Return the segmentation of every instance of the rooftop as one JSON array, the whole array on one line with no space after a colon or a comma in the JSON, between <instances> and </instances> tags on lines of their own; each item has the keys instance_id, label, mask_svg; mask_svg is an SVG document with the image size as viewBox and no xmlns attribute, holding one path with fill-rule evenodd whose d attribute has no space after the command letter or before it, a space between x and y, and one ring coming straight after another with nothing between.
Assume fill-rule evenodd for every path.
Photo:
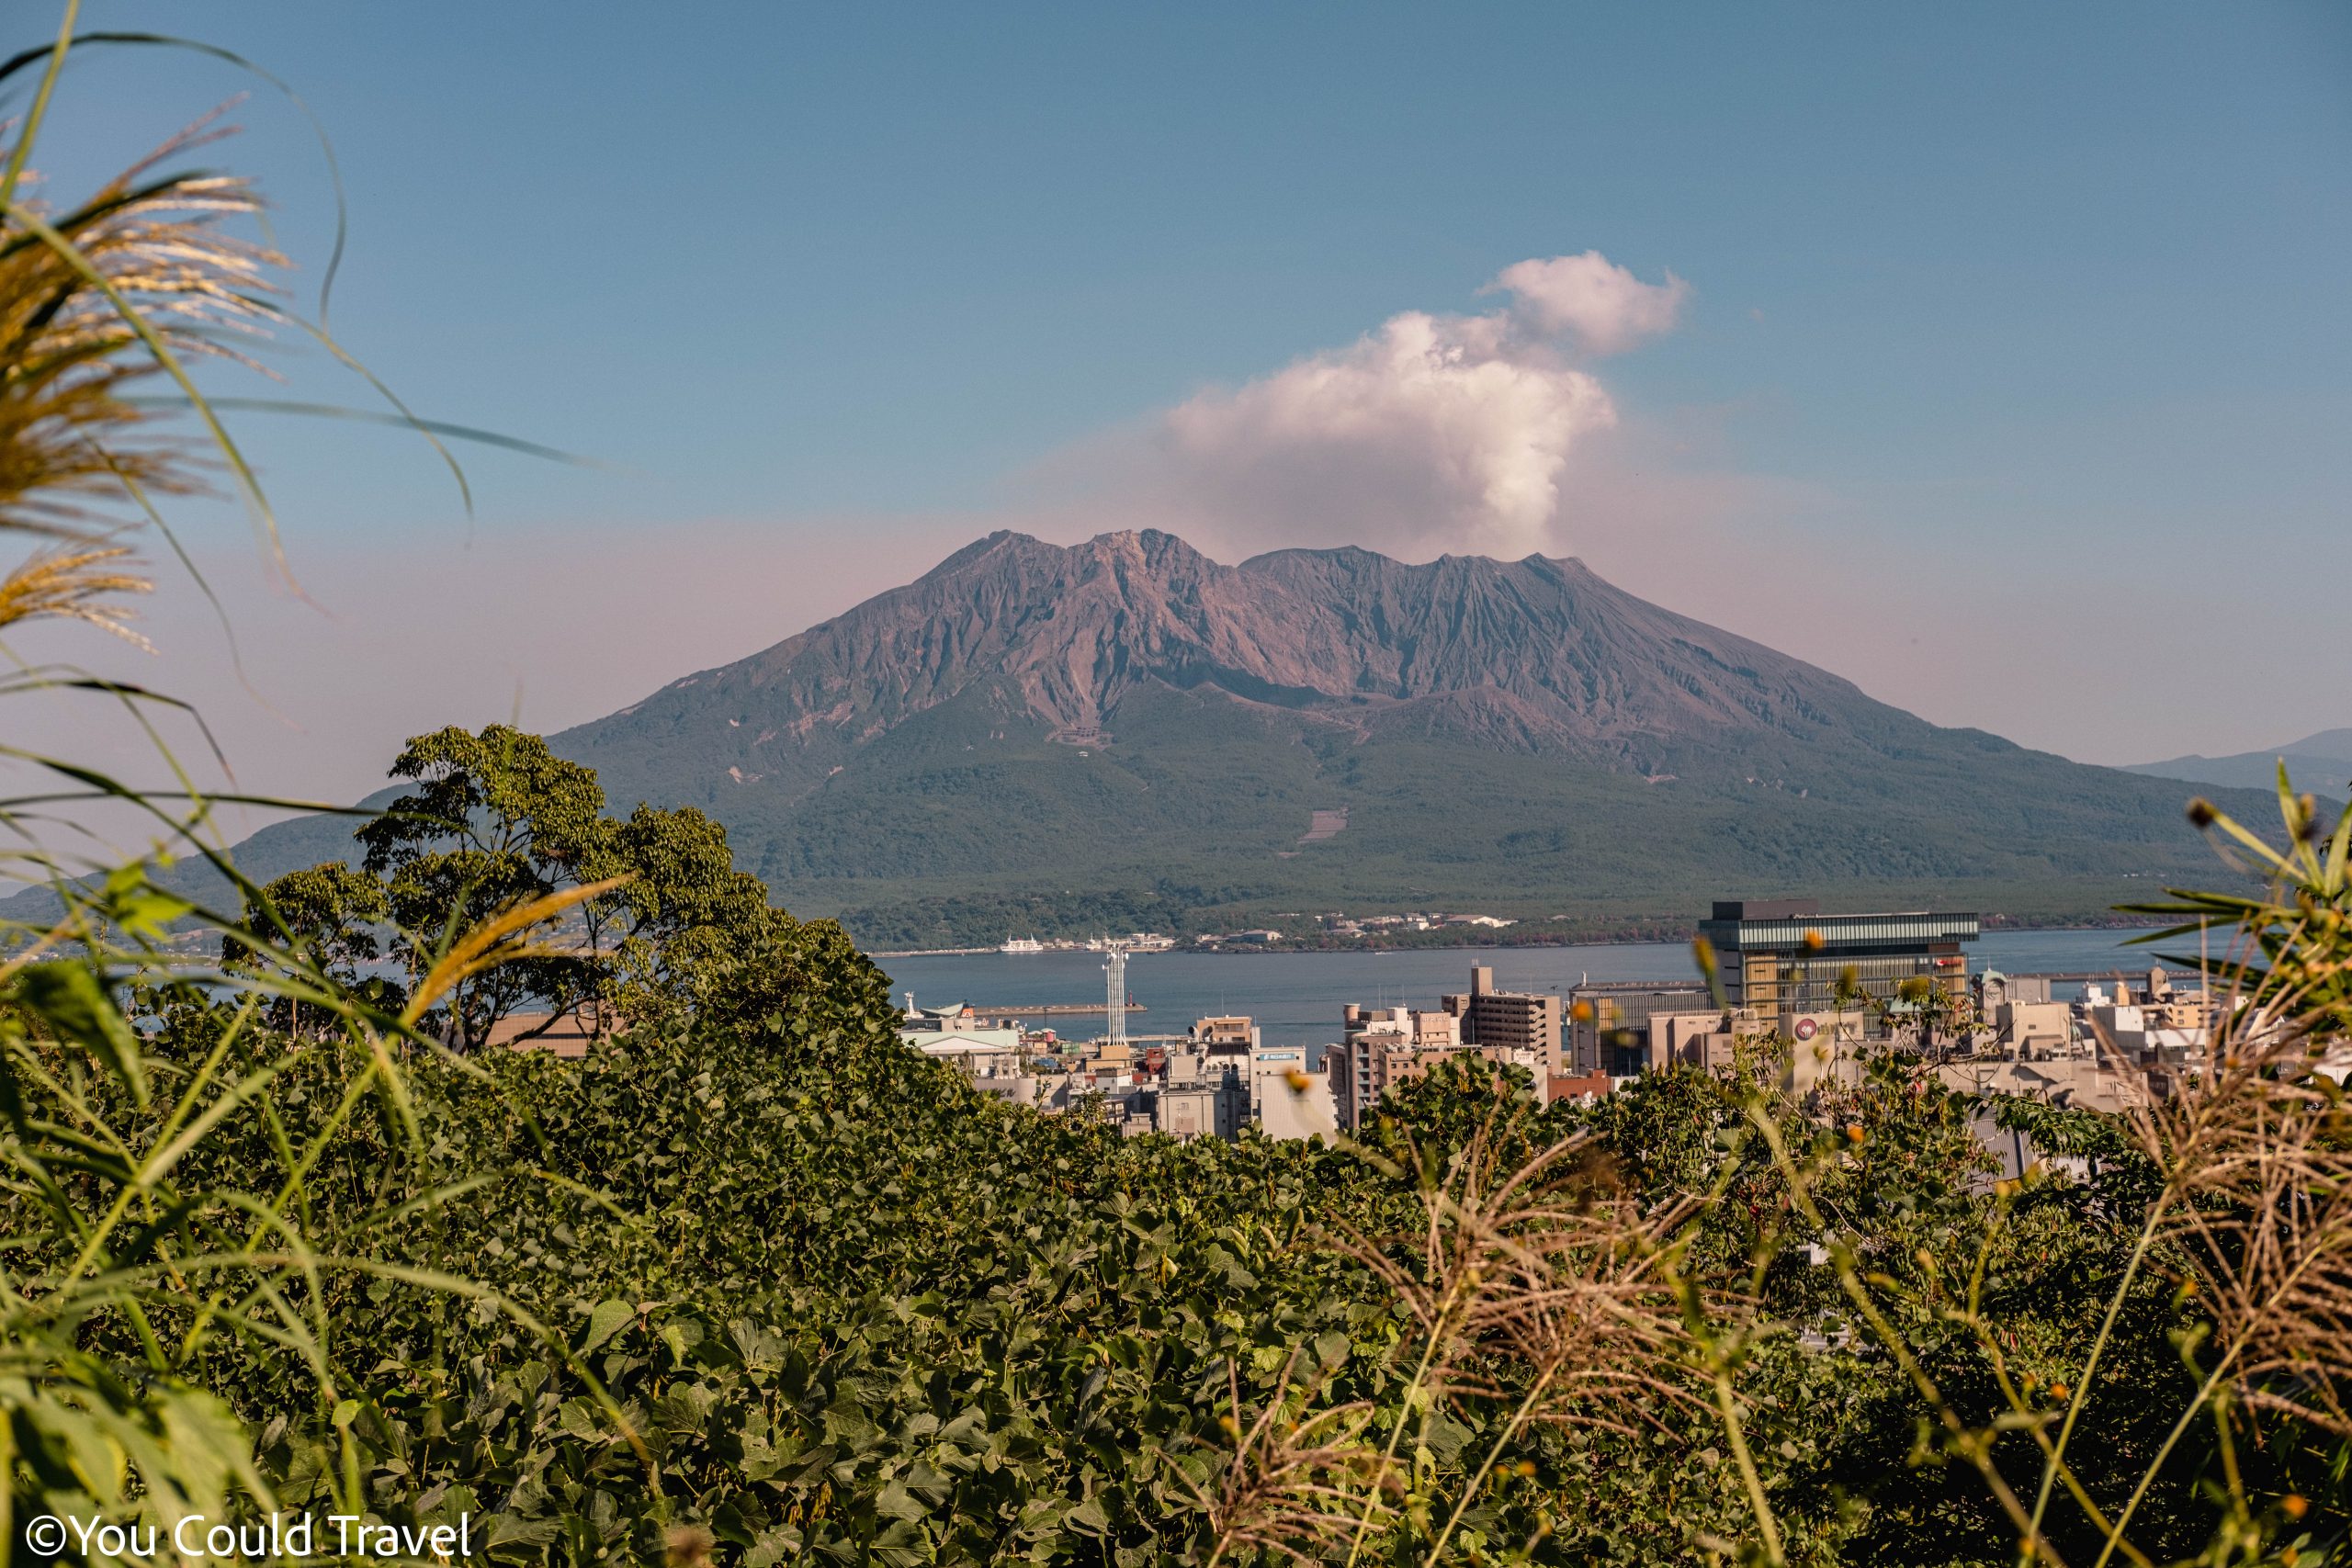
<instances>
[{"instance_id":1,"label":"rooftop","mask_svg":"<svg viewBox=\"0 0 2352 1568\"><path fill-rule=\"evenodd\" d=\"M1975 912L1902 912L1840 914L1776 911L1810 901L1789 900L1773 903L1715 904L1716 917L1700 923L1699 931L1719 949L1730 951L1817 946L1830 950L1928 942L1974 942L1980 934L1980 918ZM1744 912L1726 916L1727 908Z\"/></svg>"}]
</instances>

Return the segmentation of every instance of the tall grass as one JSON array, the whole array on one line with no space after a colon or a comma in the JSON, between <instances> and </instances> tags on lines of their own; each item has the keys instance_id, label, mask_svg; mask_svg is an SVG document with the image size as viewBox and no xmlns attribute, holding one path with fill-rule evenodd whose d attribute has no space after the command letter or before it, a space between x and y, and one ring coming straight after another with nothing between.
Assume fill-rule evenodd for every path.
<instances>
[{"instance_id":1,"label":"tall grass","mask_svg":"<svg viewBox=\"0 0 2352 1568\"><path fill-rule=\"evenodd\" d=\"M68 758L0 750L43 784L0 801L0 871L54 891L54 917L0 932L0 1536L14 1545L28 1512L122 1521L271 1510L277 1501L216 1377L223 1359L277 1359L308 1382L322 1489L340 1512L365 1513L350 1426L366 1369L345 1364L327 1303L335 1279L366 1276L515 1312L460 1276L322 1250L308 1221L321 1162L362 1122L389 1133L376 1205L337 1216L345 1235L418 1221L454 1195L425 1179L407 1075L420 1054L441 1051L416 1025L433 1002L605 884L498 911L480 928L446 933L403 1010L386 1013L339 983L218 846L209 798L173 757L148 716L186 706L163 693L12 658L0 698L45 690L124 708L145 726L179 787L140 791ZM249 181L186 164L226 132L203 119L82 199L61 208L39 192L32 160L70 52L91 42L168 42L128 34L76 39L77 5L66 5L55 41L0 65L0 82L34 87L0 161L0 530L27 551L0 581L0 639L39 622L66 622L139 641L130 603L154 587L134 551L141 532L182 555L162 507L225 484L245 501L272 559L284 563L269 501L195 367L251 366L260 339L291 325L357 367L329 335L286 308L277 250L234 232L261 205ZM143 813L162 854L209 859L245 903L235 912L198 907L158 885L151 863L109 863L61 851L98 804ZM344 1090L332 1105L281 1097L296 1050L348 1055ZM149 1024L181 1005L226 1016L199 1049L165 1045ZM216 1160L208 1153L232 1122L272 1129L275 1162ZM299 1049L254 1027L266 1006L282 998L315 1022ZM239 962L217 962L213 939L235 929ZM516 1312L559 1352L562 1341Z\"/></svg>"},{"instance_id":2,"label":"tall grass","mask_svg":"<svg viewBox=\"0 0 2352 1568\"><path fill-rule=\"evenodd\" d=\"M1498 1483L1498 1467L1531 1425L1713 1429L1748 1527L1736 1538L1659 1526L1702 1558L1779 1565L1823 1552L1788 1526L1789 1472L1769 1476L1749 1428L1771 1397L1755 1384L1759 1348L1803 1343L1815 1361L1888 1373L1919 1424L1912 1464L1967 1472L2007 1528L2020 1566L2178 1561L2180 1509L2152 1532L2145 1508L2160 1486L2209 1529L2188 1561L2307 1565L2341 1560L2352 1434L2352 1109L2341 1082L2352 1065L2352 809L2328 826L2281 775L2279 845L2197 802L2190 811L2262 885L2246 894L2181 893L2141 910L2181 922L2144 940L2163 945L2229 932L2225 952L2167 954L2203 971L2222 1002L2208 1057L2120 1117L2075 1112L2077 1137L2109 1152L2109 1174L2072 1201L2118 1237L2113 1268L2080 1303L2083 1335L2056 1342L2014 1315L2015 1286L2002 1283L2036 1207L2077 1179L2039 1163L2014 1180L1978 1171L1951 1201L1977 1238L1968 1253L1895 1258L1867 1209L1871 1145L1934 1089L1929 1050L1879 1055L1862 1089L1789 1093L1769 1050L1721 1075L1732 1123L1715 1134L1719 1173L1710 1187L1643 1192L1611 1166L1590 1132L1531 1145L1542 1122L1530 1100L1498 1083L1488 1115L1449 1164L1419 1170L1428 1224L1419 1235L1346 1238L1414 1329L1396 1352L1396 1393L1380 1404L1320 1405L1308 1390L1230 1420L1217 1551L1262 1544L1296 1561L1363 1561L1441 1562ZM1442 1481L1413 1455L1450 1406L1475 1406L1495 1433L1490 1449ZM2285 1454L2317 1450L2339 1490L2324 1529L2312 1498L2273 1491ZM1756 1220L1745 1256L1700 1256L1724 1234L1708 1222L1741 1199ZM1526 1540L1479 1539L1470 1561L1532 1561L1553 1525L1547 1513ZM2185 1376L2119 1387L2118 1358L2129 1337L2135 1379L2165 1356L2150 1336L2165 1334ZM1800 1256L1827 1293L1789 1287ZM1922 1150L1898 1142L1885 1152L1911 1168ZM1363 1153L1408 1178L1416 1161Z\"/></svg>"}]
</instances>

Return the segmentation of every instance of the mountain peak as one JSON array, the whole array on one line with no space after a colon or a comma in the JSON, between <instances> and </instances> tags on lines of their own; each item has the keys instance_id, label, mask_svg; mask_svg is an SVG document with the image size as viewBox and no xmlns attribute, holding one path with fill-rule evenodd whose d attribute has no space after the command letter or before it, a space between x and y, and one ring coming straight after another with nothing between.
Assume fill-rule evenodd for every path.
<instances>
[{"instance_id":1,"label":"mountain peak","mask_svg":"<svg viewBox=\"0 0 2352 1568\"><path fill-rule=\"evenodd\" d=\"M954 575L993 554L1008 547L1037 544L1030 536L1009 530L997 530L956 551L918 578L917 582L927 581Z\"/></svg>"},{"instance_id":2,"label":"mountain peak","mask_svg":"<svg viewBox=\"0 0 2352 1568\"><path fill-rule=\"evenodd\" d=\"M583 735L664 711L672 724L747 730L765 754L731 764L738 773L802 777L924 714L978 693L998 711L1056 734L1096 733L1114 726L1121 705L1148 689L1199 693L1311 715L1369 736L1395 725L1638 771L1695 734L1719 748L1739 735L1804 739L1819 731L1828 712L1867 700L1834 675L1621 592L1574 559L1448 555L1417 565L1358 547L1275 550L1225 567L1172 533L1150 529L1108 531L1067 547L1001 530L963 547L925 575L733 666L691 677ZM695 719L692 711L721 693L731 709Z\"/></svg>"},{"instance_id":3,"label":"mountain peak","mask_svg":"<svg viewBox=\"0 0 2352 1568\"><path fill-rule=\"evenodd\" d=\"M2129 772L2158 777L2229 787L2275 790L2278 766L2283 762L2295 787L2313 789L2332 795L2341 794L2352 773L2352 728L2324 730L2286 745L2255 751L2217 757L2192 754L2130 767Z\"/></svg>"}]
</instances>

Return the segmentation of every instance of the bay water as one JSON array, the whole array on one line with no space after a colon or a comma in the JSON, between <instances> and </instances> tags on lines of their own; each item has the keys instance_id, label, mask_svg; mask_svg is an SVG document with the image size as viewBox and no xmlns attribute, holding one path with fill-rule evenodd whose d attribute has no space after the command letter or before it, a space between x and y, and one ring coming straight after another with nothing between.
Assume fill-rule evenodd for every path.
<instances>
[{"instance_id":1,"label":"bay water","mask_svg":"<svg viewBox=\"0 0 2352 1568\"><path fill-rule=\"evenodd\" d=\"M1181 951L1130 954L1127 965L1128 996L1145 1006L1127 1020L1130 1034L1181 1034L1200 1016L1243 1014L1256 1021L1267 1044L1322 1045L1339 1039L1343 1003L1436 1009L1441 993L1466 991L1473 965L1491 965L1498 989L1564 994L1581 981L1683 981L1696 977L1690 949L1683 943L1627 943L1577 946L1470 948L1415 951L1217 953ZM1089 1006L1092 1011L1026 1019L1029 1027L1084 1040L1103 1032L1105 984L1101 953L1057 952L1036 954L944 954L879 959L901 1004L910 991L926 1007L967 1002L981 1010L1051 1004ZM2121 974L2143 977L2154 961L2151 947L2125 945L2143 931L2109 930L1996 931L1965 946L1971 972Z\"/></svg>"}]
</instances>

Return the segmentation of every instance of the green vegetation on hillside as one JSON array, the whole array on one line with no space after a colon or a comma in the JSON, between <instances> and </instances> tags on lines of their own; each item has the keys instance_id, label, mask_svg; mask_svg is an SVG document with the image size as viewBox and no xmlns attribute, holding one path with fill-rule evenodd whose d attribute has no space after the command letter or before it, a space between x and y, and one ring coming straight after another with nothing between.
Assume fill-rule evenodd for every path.
<instances>
[{"instance_id":1,"label":"green vegetation on hillside","mask_svg":"<svg viewBox=\"0 0 2352 1568\"><path fill-rule=\"evenodd\" d=\"M1219 699L1162 694L1136 722L1154 740L1078 750L1040 739L928 750L916 719L790 813L771 818L725 783L697 803L725 821L763 877L791 905L837 917L863 942L889 948L1001 942L1008 930L1053 936L1145 928L1193 932L1265 923L1277 910L1468 909L1566 926L1580 938L1655 925L1683 933L1716 897L1820 893L1848 907L1965 907L2030 922L2068 923L2104 916L2117 904L2211 868L2178 815L2185 792L2150 781L2132 781L2152 802L2142 833L2120 840L2113 803L2018 784L2033 798L2004 806L1982 788L1957 796L1935 768L1923 768L1914 795L1860 800L1695 779L1657 784L1539 757L1393 739L1369 746L1312 726L1289 738L1277 719ZM1349 827L1329 840L1302 843L1313 809L1350 807Z\"/></svg>"},{"instance_id":2,"label":"green vegetation on hillside","mask_svg":"<svg viewBox=\"0 0 2352 1568\"><path fill-rule=\"evenodd\" d=\"M2249 1187L2263 1159L2351 1177L2332 1098L2291 1072L2306 1037L2247 1036L2262 1065L2137 1123L2018 1107L2039 1140L2101 1151L2096 1174L1994 1184L1968 1122L1985 1110L1890 1056L1858 1089L1792 1102L1739 1073L1660 1073L1590 1110L1535 1106L1522 1079L1442 1072L1393 1098L1363 1145L1174 1143L1005 1106L898 1043L884 978L828 924L795 927L774 1011L760 1020L682 1016L568 1062L533 1054L454 1058L352 1031L299 1043L254 1027L248 1006L153 976L136 990L17 990L7 1046L19 1169L59 1171L72 1139L115 1150L67 1182L25 1186L10 1202L9 1285L33 1316L76 1269L111 1282L107 1303L59 1327L150 1409L200 1388L252 1506L353 1510L405 1525L471 1517L493 1561L1159 1562L1341 1561L1366 1519L1362 1562L2012 1562L2048 1455L2060 1457L2041 1517L2050 1562L2091 1562L2127 1501L2131 1561L2189 1558L2219 1538L2243 1561L2319 1561L2343 1530L2341 1400L2352 1382L2330 1328L2352 1258L2339 1190ZM2314 976L2341 975L2291 903L2263 913L2275 954L2253 1006L2271 1024L2306 1018ZM62 1447L22 1450L17 1509L98 1508ZM235 1237L268 1235L225 1296L176 1282ZM135 1010L135 1056L91 1055L120 998ZM234 1197L286 1184L293 1152L304 1159L265 1233ZM2258 1235L2297 1249L2286 1261L2239 1244ZM2310 1287L2267 1299L2285 1266Z\"/></svg>"}]
</instances>

